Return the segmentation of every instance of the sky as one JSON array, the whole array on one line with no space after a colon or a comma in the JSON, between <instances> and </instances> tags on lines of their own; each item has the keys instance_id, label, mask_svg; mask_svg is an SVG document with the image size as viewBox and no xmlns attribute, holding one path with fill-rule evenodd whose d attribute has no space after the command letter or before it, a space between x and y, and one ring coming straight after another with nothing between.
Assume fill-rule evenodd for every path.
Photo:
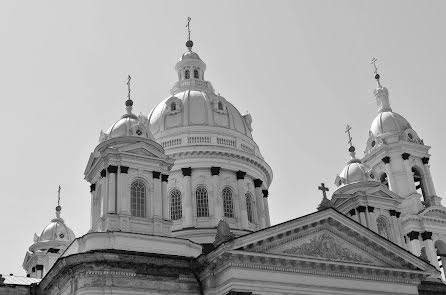
<instances>
[{"instance_id":1,"label":"sky","mask_svg":"<svg viewBox=\"0 0 446 295\"><path fill-rule=\"evenodd\" d=\"M335 189L334 180L349 158L345 125L349 123L358 157L363 153L370 125L377 113L373 93L376 86L371 59L376 56L382 84L389 89L391 105L394 111L404 116L427 145L431 146L431 172L438 196L445 197L446 129L444 84L446 80L445 1L321 1L123 1L2 1L0 13L0 112L3 126L0 150L2 165L0 172L0 220L3 230L0 240L0 274L25 275L21 265L35 233L39 234L55 215L58 185L62 186L61 200L62 216L78 237L89 230L90 202L89 186L83 174L90 154L98 143L99 131L108 129L125 111L124 104L127 92L126 77L131 73L134 113L146 114L167 96L176 79L174 66L186 49L184 44L187 39L186 18L190 16L194 49L207 65L206 77L215 89L243 113L249 111L253 119L253 137L274 174L269 196L271 222L275 224L314 212L322 197L317 188L324 181L331 194Z\"/></svg>"}]
</instances>

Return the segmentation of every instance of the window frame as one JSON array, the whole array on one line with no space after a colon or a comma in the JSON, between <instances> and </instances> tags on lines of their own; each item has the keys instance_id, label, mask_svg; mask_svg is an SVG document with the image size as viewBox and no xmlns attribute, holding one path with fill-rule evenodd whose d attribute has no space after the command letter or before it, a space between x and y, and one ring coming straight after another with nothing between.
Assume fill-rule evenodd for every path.
<instances>
[{"instance_id":1,"label":"window frame","mask_svg":"<svg viewBox=\"0 0 446 295\"><path fill-rule=\"evenodd\" d=\"M170 216L171 220L181 220L183 216L182 215L182 195L180 190L176 188L175 188L170 191L169 195L170 203L169 201Z\"/></svg>"},{"instance_id":2,"label":"window frame","mask_svg":"<svg viewBox=\"0 0 446 295\"><path fill-rule=\"evenodd\" d=\"M223 216L229 218L235 218L234 210L234 206L233 191L230 187L224 187L222 190L221 195L223 202ZM227 193L225 195L225 192L229 192Z\"/></svg>"},{"instance_id":3,"label":"window frame","mask_svg":"<svg viewBox=\"0 0 446 295\"><path fill-rule=\"evenodd\" d=\"M142 181L138 179L132 182L130 186L130 206L131 216L136 217L142 218L146 218L147 208L147 188L146 184ZM139 190L136 189L134 190L135 185L140 185Z\"/></svg>"}]
</instances>

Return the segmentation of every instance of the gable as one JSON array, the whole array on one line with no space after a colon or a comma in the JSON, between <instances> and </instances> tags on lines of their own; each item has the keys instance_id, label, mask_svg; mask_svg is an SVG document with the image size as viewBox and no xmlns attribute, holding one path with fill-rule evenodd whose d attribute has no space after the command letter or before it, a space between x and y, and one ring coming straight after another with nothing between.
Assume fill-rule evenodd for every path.
<instances>
[{"instance_id":1,"label":"gable","mask_svg":"<svg viewBox=\"0 0 446 295\"><path fill-rule=\"evenodd\" d=\"M141 155L149 157L156 157L153 153L148 151L148 150L141 148L136 148L136 149L125 151L128 153Z\"/></svg>"}]
</instances>

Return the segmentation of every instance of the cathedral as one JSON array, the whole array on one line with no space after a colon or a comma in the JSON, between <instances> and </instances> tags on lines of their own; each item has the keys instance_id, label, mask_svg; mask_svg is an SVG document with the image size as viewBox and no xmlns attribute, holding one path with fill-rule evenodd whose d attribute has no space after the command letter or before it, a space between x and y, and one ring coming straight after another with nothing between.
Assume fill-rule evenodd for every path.
<instances>
[{"instance_id":1,"label":"cathedral","mask_svg":"<svg viewBox=\"0 0 446 295\"><path fill-rule=\"evenodd\" d=\"M189 31L186 51L175 65L177 79L168 97L152 109L148 116L134 115L128 76L128 95L122 115L105 131L100 131L99 142L88 158L84 174L90 186L91 209L90 230L86 233L74 233L62 217L62 207L58 205L53 219L34 240L25 254L23 267L28 277L0 276L0 294L78 295L97 294L197 294L203 295L256 294L446 294L443 271L446 260L446 209L437 195L429 168L430 149L403 116L393 111L388 90L383 86L375 66L376 88L373 93L377 106L377 115L371 124L363 158L357 157L348 126L350 159L334 180L337 189L329 197L324 183L319 188L323 194L322 202L314 212L277 225L270 225L268 199L273 173L252 136L252 118L250 114L242 114L224 97L216 93L210 81L205 80L206 64L194 50Z\"/></svg>"}]
</instances>

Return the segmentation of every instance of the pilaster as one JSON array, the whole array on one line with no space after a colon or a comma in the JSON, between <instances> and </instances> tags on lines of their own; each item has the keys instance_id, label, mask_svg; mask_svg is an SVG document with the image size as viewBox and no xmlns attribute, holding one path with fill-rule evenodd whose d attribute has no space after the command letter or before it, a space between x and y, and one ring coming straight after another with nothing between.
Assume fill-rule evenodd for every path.
<instances>
[{"instance_id":1,"label":"pilaster","mask_svg":"<svg viewBox=\"0 0 446 295\"><path fill-rule=\"evenodd\" d=\"M268 190L262 190L263 196L263 200L265 215L265 219L266 227L270 227L271 226L270 219L269 209L268 198L269 194Z\"/></svg>"},{"instance_id":2,"label":"pilaster","mask_svg":"<svg viewBox=\"0 0 446 295\"><path fill-rule=\"evenodd\" d=\"M238 192L240 204L241 227L243 229L247 229L249 228L247 212L246 200L245 196L246 192L246 188L244 179L246 174L246 172L242 171L237 171L236 174L237 181L238 187Z\"/></svg>"},{"instance_id":3,"label":"pilaster","mask_svg":"<svg viewBox=\"0 0 446 295\"><path fill-rule=\"evenodd\" d=\"M214 211L215 217L214 223L216 227L218 223L223 217L223 206L222 199L220 193L220 172L221 168L219 167L211 167L210 171L212 176L213 192L213 196L215 203L214 205L215 209L215 213Z\"/></svg>"},{"instance_id":4,"label":"pilaster","mask_svg":"<svg viewBox=\"0 0 446 295\"><path fill-rule=\"evenodd\" d=\"M185 195L183 199L182 197L183 203L183 207L184 221L183 226L184 228L193 227L193 217L192 196L192 190L191 175L192 171L191 167L187 167L189 168L182 168L182 172L184 179L184 191Z\"/></svg>"},{"instance_id":5,"label":"pilaster","mask_svg":"<svg viewBox=\"0 0 446 295\"><path fill-rule=\"evenodd\" d=\"M265 220L265 216L264 209L262 188L261 188L263 181L259 179L255 179L254 182L256 199L256 203L257 215L258 221L260 228L265 228L266 224Z\"/></svg>"},{"instance_id":6,"label":"pilaster","mask_svg":"<svg viewBox=\"0 0 446 295\"><path fill-rule=\"evenodd\" d=\"M163 219L170 219L169 212L169 206L167 193L167 189L168 179L169 175L162 174L161 177L161 181L162 181L161 185L162 195L162 211Z\"/></svg>"},{"instance_id":7,"label":"pilaster","mask_svg":"<svg viewBox=\"0 0 446 295\"><path fill-rule=\"evenodd\" d=\"M153 217L161 219L163 214L162 207L162 199L161 176L161 172L154 171L152 172L153 180L153 187L154 185L153 192L153 209L154 207L153 213L154 213Z\"/></svg>"}]
</instances>

